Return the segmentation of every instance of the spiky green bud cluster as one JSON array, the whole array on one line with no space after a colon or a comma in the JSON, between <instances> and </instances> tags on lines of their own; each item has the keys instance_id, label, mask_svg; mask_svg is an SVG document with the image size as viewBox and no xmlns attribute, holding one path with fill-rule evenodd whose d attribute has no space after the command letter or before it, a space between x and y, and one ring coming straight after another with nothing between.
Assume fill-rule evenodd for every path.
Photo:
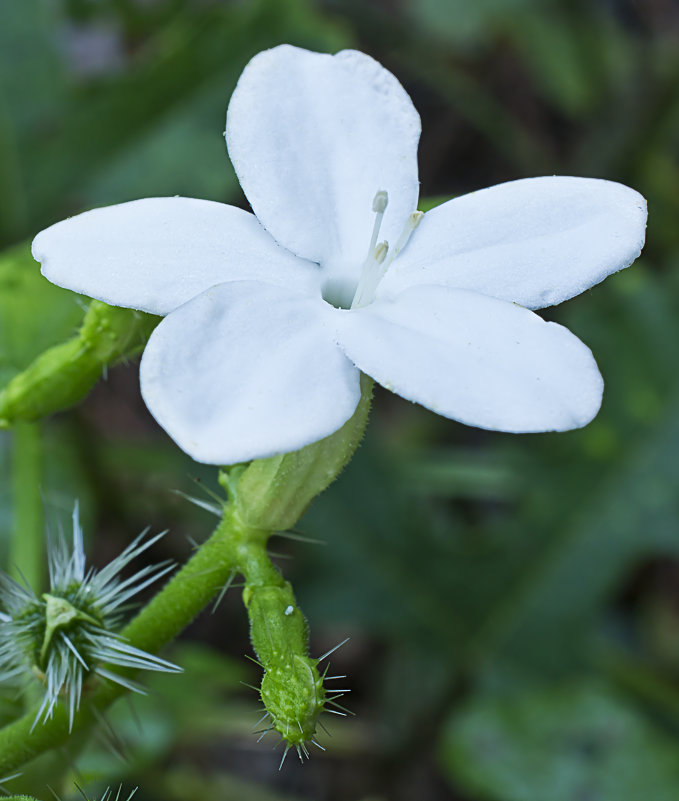
<instances>
[{"instance_id":1,"label":"spiky green bud cluster","mask_svg":"<svg viewBox=\"0 0 679 801\"><path fill-rule=\"evenodd\" d=\"M121 610L133 596L171 570L173 565L165 563L145 567L129 578L121 580L120 573L126 565L156 542L163 534L148 539L145 531L115 559L100 571L86 568L82 533L76 504L73 516L73 544L70 550L62 538L50 542L48 548L50 590L40 596L4 573L0 573L0 641L0 681L24 682L37 678L44 686L44 696L34 722L50 719L61 697L67 701L70 725L79 706L85 682L94 675L119 684L133 691L141 691L138 685L110 667L115 666L140 670L180 671L177 666L131 646L118 633L122 623Z\"/></svg>"}]
</instances>

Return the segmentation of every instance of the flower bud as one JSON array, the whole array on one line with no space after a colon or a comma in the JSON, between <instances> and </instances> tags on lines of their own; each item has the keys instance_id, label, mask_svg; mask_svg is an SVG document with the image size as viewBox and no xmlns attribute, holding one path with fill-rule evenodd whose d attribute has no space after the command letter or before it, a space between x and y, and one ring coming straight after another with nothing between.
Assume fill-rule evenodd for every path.
<instances>
[{"instance_id":1,"label":"flower bud","mask_svg":"<svg viewBox=\"0 0 679 801\"><path fill-rule=\"evenodd\" d=\"M0 571L0 681L25 683L37 679L44 685L44 695L34 723L51 718L57 704L62 698L67 702L70 726L79 707L84 683L95 675L133 690L139 690L138 686L124 675L116 671L116 667L176 672L181 668L129 645L118 632L122 621L120 612L134 595L173 568L167 563L147 567L121 582L119 575L126 565L156 542L162 534L147 540L144 532L106 567L98 571L86 568L77 504L73 516L73 548L69 549L62 539L51 542L48 547L50 591L39 596Z\"/></svg>"},{"instance_id":2,"label":"flower bud","mask_svg":"<svg viewBox=\"0 0 679 801\"><path fill-rule=\"evenodd\" d=\"M250 617L252 645L265 671L261 686L261 697L271 718L271 725L291 746L301 745L314 737L319 716L324 711L325 691L317 668L318 660L308 657L308 629L306 621L295 601L291 585L286 581L283 586L246 586L243 596Z\"/></svg>"}]
</instances>

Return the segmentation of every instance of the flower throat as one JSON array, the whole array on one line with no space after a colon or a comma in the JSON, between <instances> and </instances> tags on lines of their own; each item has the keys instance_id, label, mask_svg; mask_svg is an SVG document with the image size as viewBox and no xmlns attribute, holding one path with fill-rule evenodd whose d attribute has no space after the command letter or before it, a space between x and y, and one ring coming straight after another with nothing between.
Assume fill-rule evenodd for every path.
<instances>
[{"instance_id":1,"label":"flower throat","mask_svg":"<svg viewBox=\"0 0 679 801\"><path fill-rule=\"evenodd\" d=\"M422 211L416 211L410 214L394 248L390 250L388 241L377 242L384 214L388 204L388 193L384 190L379 190L373 200L372 208L376 216L368 252L362 268L361 276L352 301L350 308L358 308L368 305L373 301L378 284L386 273L391 263L407 244L412 233L418 226L423 216Z\"/></svg>"},{"instance_id":2,"label":"flower throat","mask_svg":"<svg viewBox=\"0 0 679 801\"><path fill-rule=\"evenodd\" d=\"M354 309L369 305L374 299L377 287L393 261L406 245L412 233L418 226L423 216L423 212L417 211L410 214L395 246L391 250L387 241L377 242L384 214L388 205L388 192L380 189L374 196L372 207L375 217L371 238L367 254L361 268L360 278L354 291L348 297L342 282L328 281L324 287L323 296L326 301L337 308Z\"/></svg>"}]
</instances>

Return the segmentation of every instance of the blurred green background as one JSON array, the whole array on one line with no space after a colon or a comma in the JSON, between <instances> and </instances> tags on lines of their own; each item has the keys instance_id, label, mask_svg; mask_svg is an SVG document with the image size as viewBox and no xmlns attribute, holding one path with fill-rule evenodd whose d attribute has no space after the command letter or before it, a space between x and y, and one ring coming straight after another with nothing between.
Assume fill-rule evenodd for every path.
<instances>
[{"instance_id":1,"label":"blurred green background","mask_svg":"<svg viewBox=\"0 0 679 801\"><path fill-rule=\"evenodd\" d=\"M645 194L649 204L648 242L642 258L628 270L546 315L563 322L592 347L607 384L602 412L586 430L559 435L509 436L464 428L379 390L365 443L345 473L312 507L299 528L325 545L280 541L281 567L293 582L312 629L312 651L319 654L349 634L352 640L333 657L333 672L347 673L356 718L331 720L332 739L304 767L289 759L279 774L280 755L249 732L259 715L255 695L238 682L257 681L257 669L248 660L247 622L236 590L230 591L215 614L204 613L169 654L187 673L150 679L151 696L113 709L109 726L72 751L72 774L94 796L110 784L139 785L138 801L258 800L675 801L679 796L679 32L677 0L185 0L0 0L0 246L15 249L0 257L0 387L51 343L69 336L82 316L79 298L45 283L28 257L26 244L40 228L82 209L152 195L188 195L245 205L221 136L227 100L244 65L258 50L285 42L327 52L354 46L379 59L407 87L424 121L420 157L423 198L443 198L522 176L559 173L618 179ZM145 526L171 531L153 555L184 560L215 521L172 491L202 495L194 480L214 487L214 470L191 463L156 426L139 397L136 364L115 368L78 409L0 436L0 540L4 562L12 561L11 533L19 523L58 527L79 497L94 563L102 565ZM55 767L44 764L6 788L51 798L44 786ZM18 704L9 691L2 694L0 717L8 721Z\"/></svg>"}]
</instances>

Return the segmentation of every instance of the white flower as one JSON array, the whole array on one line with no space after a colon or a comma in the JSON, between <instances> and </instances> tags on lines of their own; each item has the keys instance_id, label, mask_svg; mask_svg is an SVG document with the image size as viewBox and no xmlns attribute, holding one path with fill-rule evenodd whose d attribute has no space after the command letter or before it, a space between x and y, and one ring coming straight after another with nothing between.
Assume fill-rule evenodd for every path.
<instances>
[{"instance_id":1,"label":"white flower","mask_svg":"<svg viewBox=\"0 0 679 801\"><path fill-rule=\"evenodd\" d=\"M283 45L256 55L245 69L230 102L225 135L231 159L255 215L221 203L176 197L146 199L91 211L52 226L35 237L33 252L50 281L107 302L166 316L151 337L141 363L141 390L151 413L184 450L200 462L229 464L291 451L331 434L351 416L359 399L360 370L402 396L467 425L512 432L564 430L588 424L601 406L602 380L590 350L567 330L528 311L564 301L633 262L644 244L646 201L632 189L609 181L571 177L544 177L514 181L454 199L426 213L417 227L419 115L396 78L369 56L350 50L330 56Z\"/></svg>"}]
</instances>

